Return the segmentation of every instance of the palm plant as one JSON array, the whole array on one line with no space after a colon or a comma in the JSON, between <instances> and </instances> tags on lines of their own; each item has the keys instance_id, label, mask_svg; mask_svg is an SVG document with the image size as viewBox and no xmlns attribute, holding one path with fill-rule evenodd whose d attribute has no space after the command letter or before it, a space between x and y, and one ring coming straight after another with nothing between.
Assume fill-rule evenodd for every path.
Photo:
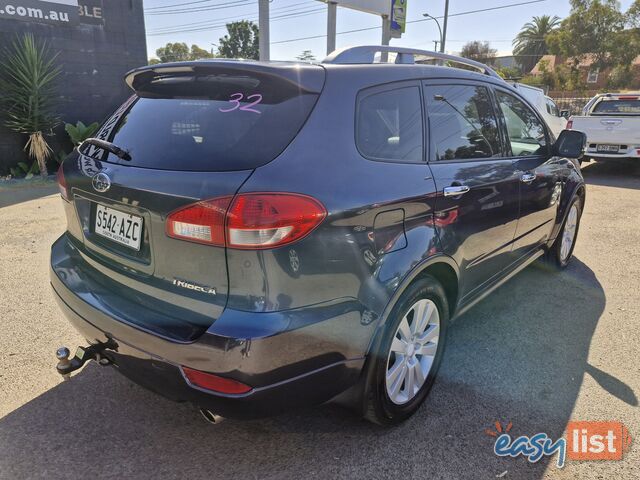
<instances>
[{"instance_id":1,"label":"palm plant","mask_svg":"<svg viewBox=\"0 0 640 480\"><path fill-rule=\"evenodd\" d=\"M513 42L514 48L513 53L519 58L519 62L525 73L530 72L544 55L548 53L548 47L546 41L546 36L559 27L561 20L558 16L543 15L533 17L532 21L525 24Z\"/></svg>"},{"instance_id":2,"label":"palm plant","mask_svg":"<svg viewBox=\"0 0 640 480\"><path fill-rule=\"evenodd\" d=\"M54 88L55 82L61 71L55 64L56 54L51 54L46 43L36 41L32 34L26 34L14 41L10 48L5 49L5 58L0 64L0 102L6 118L4 125L14 132L29 135L25 148L31 158L37 161L41 175L47 176L46 161L52 151L44 135L53 134L53 129L60 121L55 113L56 101Z\"/></svg>"}]
</instances>

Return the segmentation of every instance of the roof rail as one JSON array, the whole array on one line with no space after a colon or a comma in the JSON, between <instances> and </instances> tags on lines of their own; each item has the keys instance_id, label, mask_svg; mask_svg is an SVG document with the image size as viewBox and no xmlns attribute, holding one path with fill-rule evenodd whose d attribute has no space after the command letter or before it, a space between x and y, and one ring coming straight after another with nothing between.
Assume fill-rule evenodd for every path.
<instances>
[{"instance_id":1,"label":"roof rail","mask_svg":"<svg viewBox=\"0 0 640 480\"><path fill-rule=\"evenodd\" d=\"M324 59L322 63L335 64L370 64L374 63L376 53L397 53L395 64L415 64L415 56L423 56L439 60L445 60L454 63L471 67L482 73L495 78L502 79L493 69L483 63L457 56L432 51L401 47L378 45L348 47L334 51Z\"/></svg>"}]
</instances>

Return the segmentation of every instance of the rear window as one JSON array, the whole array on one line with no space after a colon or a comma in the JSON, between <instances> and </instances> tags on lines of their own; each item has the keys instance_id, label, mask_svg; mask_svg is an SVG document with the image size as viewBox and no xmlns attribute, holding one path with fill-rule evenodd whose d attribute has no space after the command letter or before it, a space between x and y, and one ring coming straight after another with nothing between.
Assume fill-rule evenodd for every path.
<instances>
[{"instance_id":1,"label":"rear window","mask_svg":"<svg viewBox=\"0 0 640 480\"><path fill-rule=\"evenodd\" d=\"M138 96L132 99L111 118L97 135L128 151L132 161L123 161L114 155L91 146L83 153L104 161L154 169L192 171L222 171L252 169L265 164L277 157L295 137L310 113L319 95L303 91L291 82L272 75L224 74L156 76L138 89Z\"/></svg>"},{"instance_id":2,"label":"rear window","mask_svg":"<svg viewBox=\"0 0 640 480\"><path fill-rule=\"evenodd\" d=\"M621 99L619 100L606 100L602 101L595 106L593 113L598 114L625 114L640 115L640 99Z\"/></svg>"}]
</instances>

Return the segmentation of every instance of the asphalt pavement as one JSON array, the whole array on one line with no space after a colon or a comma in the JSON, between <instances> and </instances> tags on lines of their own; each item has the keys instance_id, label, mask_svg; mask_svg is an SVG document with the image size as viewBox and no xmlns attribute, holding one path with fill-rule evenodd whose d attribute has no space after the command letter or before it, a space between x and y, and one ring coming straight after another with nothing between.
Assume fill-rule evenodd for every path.
<instances>
[{"instance_id":1,"label":"asphalt pavement","mask_svg":"<svg viewBox=\"0 0 640 480\"><path fill-rule=\"evenodd\" d=\"M419 413L400 427L385 429L368 424L335 405L308 408L274 418L249 422L227 421L215 427L204 422L192 406L170 402L129 382L114 370L91 364L64 384L55 371L55 349L61 345L75 346L85 343L60 314L47 282L49 245L63 232L65 223L60 200L52 186L0 188L0 479L45 478L344 478L505 479L640 478L640 445L636 443L620 462L570 462L562 469L556 468L555 457L532 464L521 458L499 458L492 453L495 439L484 432L499 420L503 426L511 422L514 436L544 432L554 439L561 437L569 420L616 420L625 423L635 441L640 433L640 174L640 166L588 164L584 171L588 184L587 201L573 263L561 274L535 263L453 324L439 379Z\"/></svg>"}]
</instances>

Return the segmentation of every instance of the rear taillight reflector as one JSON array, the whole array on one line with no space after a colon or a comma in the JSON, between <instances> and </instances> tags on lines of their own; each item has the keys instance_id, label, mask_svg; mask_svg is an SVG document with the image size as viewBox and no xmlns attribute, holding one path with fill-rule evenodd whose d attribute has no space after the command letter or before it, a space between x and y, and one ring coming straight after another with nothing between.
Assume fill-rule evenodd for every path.
<instances>
[{"instance_id":1,"label":"rear taillight reflector","mask_svg":"<svg viewBox=\"0 0 640 480\"><path fill-rule=\"evenodd\" d=\"M574 123L572 119L571 119L569 120L568 121L566 127L567 130L572 130L573 126L573 122Z\"/></svg>"},{"instance_id":2,"label":"rear taillight reflector","mask_svg":"<svg viewBox=\"0 0 640 480\"><path fill-rule=\"evenodd\" d=\"M243 394L251 391L252 387L232 379L222 377L202 371L191 369L187 367L181 367L182 370L187 381L193 385L211 391L227 394Z\"/></svg>"},{"instance_id":3,"label":"rear taillight reflector","mask_svg":"<svg viewBox=\"0 0 640 480\"><path fill-rule=\"evenodd\" d=\"M68 194L67 185L63 170L63 165L60 165L57 172L57 181L60 193L65 200L68 200Z\"/></svg>"},{"instance_id":4,"label":"rear taillight reflector","mask_svg":"<svg viewBox=\"0 0 640 480\"><path fill-rule=\"evenodd\" d=\"M225 246L224 230L225 216L232 197L224 197L217 199L202 201L176 211L169 215L166 226L166 232L170 237L218 246Z\"/></svg>"},{"instance_id":5,"label":"rear taillight reflector","mask_svg":"<svg viewBox=\"0 0 640 480\"><path fill-rule=\"evenodd\" d=\"M249 193L237 195L231 203L231 196L199 202L179 210L169 215L167 222L167 233L170 237L213 245L239 249L262 249L279 247L299 240L308 234L323 221L327 213L323 205L313 198L304 195L288 193Z\"/></svg>"}]
</instances>

